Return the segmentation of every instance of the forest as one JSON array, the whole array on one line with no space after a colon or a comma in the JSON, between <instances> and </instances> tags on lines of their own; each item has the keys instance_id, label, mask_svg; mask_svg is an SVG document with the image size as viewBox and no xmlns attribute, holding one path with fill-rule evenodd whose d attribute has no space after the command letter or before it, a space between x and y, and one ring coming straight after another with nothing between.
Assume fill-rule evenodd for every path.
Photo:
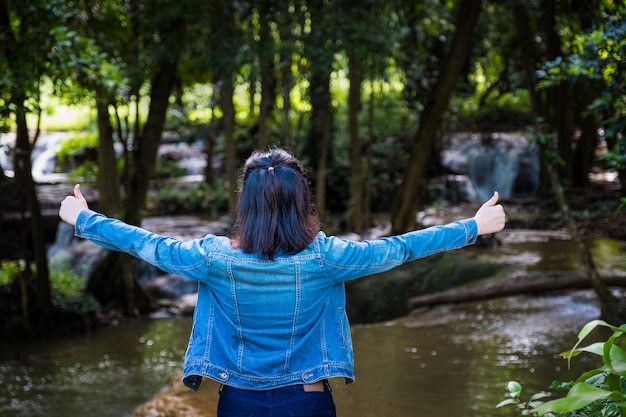
<instances>
[{"instance_id":1,"label":"forest","mask_svg":"<svg viewBox=\"0 0 626 417\"><path fill-rule=\"evenodd\" d=\"M58 159L76 171L76 178L95 184L98 210L138 226L147 215L204 211L219 214L231 213L236 201L238 169L251 150L279 146L290 150L306 163L323 223L339 222L344 230L361 235L374 224L374 217L384 215L393 234L417 228L416 212L443 197L428 186L428 179L446 174L439 157L447 133L523 131L542 155L539 192L554 197L563 214L564 224L579 244L586 267L585 272L602 303L603 317L619 320L626 318L626 306L612 296L596 272L568 205L567 191L589 187L590 175L598 169L615 173L620 190L609 210L618 210L624 198L626 147L626 4L611 0L424 0L253 0L249 1L149 0L0 0L0 130L15 135L14 143L1 148L11 159L12 170L0 169L0 241L3 261L0 278L0 315L5 337L48 336L65 331L54 324L74 322L79 329L94 311L84 305L110 306L131 317L151 311L154 303L137 282L133 259L110 251L88 276L80 299L65 299L50 281L55 272L47 260L51 223L59 222L44 213L32 173L32 155L39 138L50 130L72 130L78 139L63 145ZM202 182L193 189L169 190L169 211L149 200L159 179L176 174L157 154L163 142L201 142L206 161ZM57 126L49 122L73 108L85 109L84 116Z\"/></svg>"}]
</instances>

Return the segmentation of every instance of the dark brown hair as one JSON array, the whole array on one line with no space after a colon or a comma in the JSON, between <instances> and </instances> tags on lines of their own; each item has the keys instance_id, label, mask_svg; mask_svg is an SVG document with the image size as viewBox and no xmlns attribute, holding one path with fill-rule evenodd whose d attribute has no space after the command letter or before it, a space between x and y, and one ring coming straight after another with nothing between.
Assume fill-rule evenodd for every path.
<instances>
[{"instance_id":1,"label":"dark brown hair","mask_svg":"<svg viewBox=\"0 0 626 417\"><path fill-rule=\"evenodd\" d=\"M255 151L246 161L240 176L240 188L236 212L234 240L237 247L248 253L253 253L268 259L273 259L278 253L293 254L300 252L310 244L320 230L320 226L307 173L300 161L283 149L276 148L267 152Z\"/></svg>"}]
</instances>

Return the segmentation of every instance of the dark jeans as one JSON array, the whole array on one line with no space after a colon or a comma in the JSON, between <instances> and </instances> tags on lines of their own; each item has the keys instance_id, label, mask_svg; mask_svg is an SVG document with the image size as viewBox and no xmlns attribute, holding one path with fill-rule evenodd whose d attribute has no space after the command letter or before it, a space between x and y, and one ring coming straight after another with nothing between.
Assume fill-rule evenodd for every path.
<instances>
[{"instance_id":1,"label":"dark jeans","mask_svg":"<svg viewBox=\"0 0 626 417\"><path fill-rule=\"evenodd\" d=\"M220 390L220 398L218 404L217 417L312 417L323 416L336 417L336 411L329 383L324 382L324 392L305 392L302 384L275 389L260 391L240 389L227 386L222 386Z\"/></svg>"}]
</instances>

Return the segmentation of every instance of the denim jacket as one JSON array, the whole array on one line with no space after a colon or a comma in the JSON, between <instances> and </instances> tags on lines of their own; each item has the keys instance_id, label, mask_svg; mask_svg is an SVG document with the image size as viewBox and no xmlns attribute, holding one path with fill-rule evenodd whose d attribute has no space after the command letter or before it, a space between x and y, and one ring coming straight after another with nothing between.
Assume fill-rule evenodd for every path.
<instances>
[{"instance_id":1,"label":"denim jacket","mask_svg":"<svg viewBox=\"0 0 626 417\"><path fill-rule=\"evenodd\" d=\"M88 239L108 249L126 252L151 264L166 272L175 273L198 281L198 301L194 312L193 325L184 362L183 381L189 387L197 391L204 376L237 388L262 390L297 384L310 383L333 377L344 377L348 383L354 379L353 370L354 359L349 323L346 314L345 281L385 271L404 263L442 251L456 249L476 242L477 223L471 218L441 226L436 226L400 235L359 242L330 237L321 232L307 248L294 255L278 255L272 261L232 248L230 238L210 234L202 238L184 241L156 234L88 210L83 210L78 217L75 229L76 236Z\"/></svg>"}]
</instances>

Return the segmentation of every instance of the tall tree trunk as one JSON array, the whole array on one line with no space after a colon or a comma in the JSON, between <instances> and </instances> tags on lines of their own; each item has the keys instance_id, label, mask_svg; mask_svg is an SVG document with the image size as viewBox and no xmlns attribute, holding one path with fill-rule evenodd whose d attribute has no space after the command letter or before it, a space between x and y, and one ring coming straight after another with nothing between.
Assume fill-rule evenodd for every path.
<instances>
[{"instance_id":1,"label":"tall tree trunk","mask_svg":"<svg viewBox=\"0 0 626 417\"><path fill-rule=\"evenodd\" d=\"M559 167L560 175L570 183L573 177L572 154L572 143L575 131L574 122L574 108L576 100L574 100L568 86L563 83L546 89L548 104L546 108L549 112L543 115L557 133L557 146L565 164ZM541 7L542 12L540 21L545 41L546 60L553 60L563 56L562 45L556 22L556 6L557 0L542 0Z\"/></svg>"},{"instance_id":2,"label":"tall tree trunk","mask_svg":"<svg viewBox=\"0 0 626 417\"><path fill-rule=\"evenodd\" d=\"M316 169L315 176L315 185L316 203L320 220L324 221L326 209L326 178L328 167L331 143L332 107L330 88L330 78L332 71L332 60L325 47L321 42L325 42L326 37L318 35L324 31L325 2L321 0L313 0L309 2L311 23L312 29L311 34L319 34L308 42L309 50L304 50L310 63L310 97L312 109L311 114L311 129L307 145L308 149L307 156Z\"/></svg>"},{"instance_id":3,"label":"tall tree trunk","mask_svg":"<svg viewBox=\"0 0 626 417\"><path fill-rule=\"evenodd\" d=\"M26 117L27 90L24 85L22 77L18 77L16 83L12 86L10 96L4 97L5 105L14 109L16 129L16 140L14 158L15 185L18 199L23 219L29 219L22 231L22 250L27 266L22 282L22 296L25 328L32 329L31 325L35 324L38 329L46 330L51 323L53 308L51 294L43 219L41 208L32 174L32 146L30 141ZM7 2L0 0L0 52L3 56L4 65L8 67L9 72L20 75L23 71L22 65L27 65L30 60L29 51L18 45L18 40L14 32ZM37 270L33 298L30 297L30 289L26 281L30 272L30 265L34 260ZM22 22L21 30L26 31L30 30L29 22ZM31 82L38 82L38 80L27 80Z\"/></svg>"},{"instance_id":4,"label":"tall tree trunk","mask_svg":"<svg viewBox=\"0 0 626 417\"><path fill-rule=\"evenodd\" d=\"M154 175L156 163L156 157L162 138L170 96L176 79L177 61L168 56L160 65L151 83L151 89L149 113L141 135L135 139L137 143L134 158L133 171L131 177L131 185L125 205L126 209L125 219L128 223L139 225L143 217L143 211L146 206L147 196L150 183Z\"/></svg>"},{"instance_id":5,"label":"tall tree trunk","mask_svg":"<svg viewBox=\"0 0 626 417\"><path fill-rule=\"evenodd\" d=\"M315 183L316 203L320 219L323 223L326 213L326 177L328 169L331 141L331 119L330 69L327 73L319 72L311 82L311 85L316 87L312 99L312 127L311 136L319 145L319 151L316 169Z\"/></svg>"},{"instance_id":6,"label":"tall tree trunk","mask_svg":"<svg viewBox=\"0 0 626 417\"><path fill-rule=\"evenodd\" d=\"M151 97L148 117L142 133L139 137L135 137L135 148L128 193L125 203L125 213L124 220L131 224L140 225L143 217L150 182L154 174L157 152L160 145L171 91L175 81L177 62L170 60L165 60L160 66L151 84ZM91 273L88 280L87 288L101 304L122 309L126 315L135 315L139 312L149 312L153 306L150 298L138 283L136 276L136 260L128 255L117 252L108 252Z\"/></svg>"},{"instance_id":7,"label":"tall tree trunk","mask_svg":"<svg viewBox=\"0 0 626 417\"><path fill-rule=\"evenodd\" d=\"M588 112L588 108L603 87L600 82L590 80L584 77L578 79L574 89L574 96L578 98L575 102L575 114L576 118L575 123L580 128L580 135L576 143L572 165L576 169L573 169L573 186L585 186L589 184L589 177L595 157L595 151L599 142L598 127L598 121ZM598 0L587 0L583 7L576 7L575 10L577 12L582 31L590 32L602 18L599 12Z\"/></svg>"},{"instance_id":8,"label":"tall tree trunk","mask_svg":"<svg viewBox=\"0 0 626 417\"><path fill-rule=\"evenodd\" d=\"M365 227L370 227L373 223L371 209L371 195L373 176L373 149L375 138L375 129L374 125L375 121L375 83L372 79L368 107L368 121L367 125L368 129L368 135L365 151L365 170L363 192L363 221Z\"/></svg>"},{"instance_id":9,"label":"tall tree trunk","mask_svg":"<svg viewBox=\"0 0 626 417\"><path fill-rule=\"evenodd\" d=\"M292 61L292 57L290 53L284 55L281 60L282 71L281 72L282 76L280 80L281 86L281 92L283 101L282 114L282 138L281 142L282 146L288 149L293 148L293 137L291 119L291 115L292 103L290 95L294 85L294 77L291 69Z\"/></svg>"},{"instance_id":10,"label":"tall tree trunk","mask_svg":"<svg viewBox=\"0 0 626 417\"><path fill-rule=\"evenodd\" d=\"M236 210L237 194L237 153L234 134L235 125L234 112L235 112L233 99L234 89L230 76L225 76L220 82L220 101L222 110L223 118L224 139L226 156L226 180L228 185L229 195L228 204L229 212L234 215Z\"/></svg>"},{"instance_id":11,"label":"tall tree trunk","mask_svg":"<svg viewBox=\"0 0 626 417\"><path fill-rule=\"evenodd\" d=\"M97 180L99 195L99 211L110 216L117 216L121 208L120 181L116 156L114 147L113 130L108 110L109 106L105 95L98 94L98 98L96 98L97 120L99 137L98 146L98 176Z\"/></svg>"},{"instance_id":12,"label":"tall tree trunk","mask_svg":"<svg viewBox=\"0 0 626 417\"><path fill-rule=\"evenodd\" d=\"M276 73L274 63L275 54L274 53L275 47L267 15L270 11L265 9L260 12L260 50L259 57L261 69L261 99L259 111L258 128L258 143L260 149L266 150L270 144L270 139L268 129L268 121L274 108L276 100L276 90L277 86Z\"/></svg>"},{"instance_id":13,"label":"tall tree trunk","mask_svg":"<svg viewBox=\"0 0 626 417\"><path fill-rule=\"evenodd\" d=\"M513 4L513 13L518 35L517 39L520 46L523 71L526 77L528 85L528 90L530 94L530 99L533 110L535 114L540 115L546 114L545 106L545 102L536 87L537 83L537 79L535 71L536 65L536 58L533 52L533 43L534 35L531 30L529 22L529 17L522 2L515 1Z\"/></svg>"},{"instance_id":14,"label":"tall tree trunk","mask_svg":"<svg viewBox=\"0 0 626 417\"><path fill-rule=\"evenodd\" d=\"M350 167L351 171L350 192L351 190L348 218L353 231L358 234L363 233L363 173L362 162L361 139L359 133L359 123L358 116L361 105L361 94L362 72L360 57L354 52L349 54L349 81L350 85L348 101L348 126L350 141Z\"/></svg>"},{"instance_id":15,"label":"tall tree trunk","mask_svg":"<svg viewBox=\"0 0 626 417\"><path fill-rule=\"evenodd\" d=\"M480 13L482 0L463 0L460 5L456 20L456 29L450 45L449 51L442 64L441 72L424 108L420 114L420 122L415 138L414 144L394 208L392 216L392 233L400 233L414 228L418 196L422 189L424 177L434 145L436 133L440 126L442 117L459 76L470 53L473 42L473 33Z\"/></svg>"},{"instance_id":16,"label":"tall tree trunk","mask_svg":"<svg viewBox=\"0 0 626 417\"><path fill-rule=\"evenodd\" d=\"M24 106L25 97L18 93L13 96L13 102L15 106L16 128L16 147L14 157L14 165L16 184L19 198L23 203L23 210L26 214L28 225L23 231L24 235L24 255L27 265L33 260L37 268L34 302L27 296L29 303L28 309L30 318L37 321L37 328L45 329L50 322L53 307L52 303L43 219L40 203L38 199L35 183L32 176L32 146L30 142L26 118L26 110ZM27 244L33 249L30 254Z\"/></svg>"}]
</instances>

